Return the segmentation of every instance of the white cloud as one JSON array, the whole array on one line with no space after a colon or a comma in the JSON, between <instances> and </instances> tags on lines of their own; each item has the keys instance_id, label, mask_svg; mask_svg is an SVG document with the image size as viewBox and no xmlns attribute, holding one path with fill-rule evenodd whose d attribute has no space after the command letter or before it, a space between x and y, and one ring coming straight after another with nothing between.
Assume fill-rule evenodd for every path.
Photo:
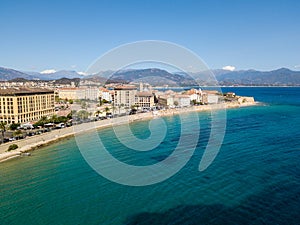
<instances>
[{"instance_id":1,"label":"white cloud","mask_svg":"<svg viewBox=\"0 0 300 225\"><path fill-rule=\"evenodd\" d=\"M300 68L300 65L296 65L296 66L293 67L295 68Z\"/></svg>"},{"instance_id":2,"label":"white cloud","mask_svg":"<svg viewBox=\"0 0 300 225\"><path fill-rule=\"evenodd\" d=\"M44 74L49 74L54 73L57 71L53 69L49 69L47 70L42 71L39 73Z\"/></svg>"},{"instance_id":3,"label":"white cloud","mask_svg":"<svg viewBox=\"0 0 300 225\"><path fill-rule=\"evenodd\" d=\"M229 66L225 66L222 68L223 70L234 71L236 68L233 66L227 65Z\"/></svg>"},{"instance_id":4,"label":"white cloud","mask_svg":"<svg viewBox=\"0 0 300 225\"><path fill-rule=\"evenodd\" d=\"M80 75L84 75L82 76L88 75L84 72L76 72Z\"/></svg>"}]
</instances>

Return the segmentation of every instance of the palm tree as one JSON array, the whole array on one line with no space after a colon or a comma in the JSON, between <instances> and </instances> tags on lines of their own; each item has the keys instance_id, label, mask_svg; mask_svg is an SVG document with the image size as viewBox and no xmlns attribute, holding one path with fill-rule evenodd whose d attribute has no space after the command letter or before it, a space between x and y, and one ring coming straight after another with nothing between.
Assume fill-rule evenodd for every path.
<instances>
[{"instance_id":1,"label":"palm tree","mask_svg":"<svg viewBox=\"0 0 300 225\"><path fill-rule=\"evenodd\" d=\"M115 114L116 107L114 106L112 106L113 114Z\"/></svg>"},{"instance_id":2,"label":"palm tree","mask_svg":"<svg viewBox=\"0 0 300 225\"><path fill-rule=\"evenodd\" d=\"M6 122L1 121L0 124L0 128L2 135L2 143L4 143L4 138L6 130Z\"/></svg>"},{"instance_id":3,"label":"palm tree","mask_svg":"<svg viewBox=\"0 0 300 225\"><path fill-rule=\"evenodd\" d=\"M87 119L89 117L89 113L85 110L81 110L77 112L77 116L82 120Z\"/></svg>"},{"instance_id":4,"label":"palm tree","mask_svg":"<svg viewBox=\"0 0 300 225\"><path fill-rule=\"evenodd\" d=\"M107 108L106 106L105 111L107 114L110 110L110 108L108 107Z\"/></svg>"},{"instance_id":5,"label":"palm tree","mask_svg":"<svg viewBox=\"0 0 300 225\"><path fill-rule=\"evenodd\" d=\"M123 103L118 106L119 110L119 115L120 113L120 109L124 107L124 104Z\"/></svg>"},{"instance_id":6,"label":"palm tree","mask_svg":"<svg viewBox=\"0 0 300 225\"><path fill-rule=\"evenodd\" d=\"M101 110L97 110L95 113L96 116L100 116L98 115L103 113L102 112Z\"/></svg>"},{"instance_id":7,"label":"palm tree","mask_svg":"<svg viewBox=\"0 0 300 225\"><path fill-rule=\"evenodd\" d=\"M99 104L101 107L103 103L102 98L100 95L99 100Z\"/></svg>"},{"instance_id":8,"label":"palm tree","mask_svg":"<svg viewBox=\"0 0 300 225\"><path fill-rule=\"evenodd\" d=\"M58 118L57 115L53 114L55 115L52 115L52 118L51 116L50 120L52 123L57 123L58 122Z\"/></svg>"}]
</instances>

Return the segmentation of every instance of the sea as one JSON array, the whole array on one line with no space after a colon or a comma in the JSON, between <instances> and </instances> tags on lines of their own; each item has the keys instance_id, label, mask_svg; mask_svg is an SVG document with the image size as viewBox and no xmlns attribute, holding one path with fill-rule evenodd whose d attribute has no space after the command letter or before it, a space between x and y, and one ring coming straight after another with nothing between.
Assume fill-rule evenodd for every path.
<instances>
[{"instance_id":1,"label":"sea","mask_svg":"<svg viewBox=\"0 0 300 225\"><path fill-rule=\"evenodd\" d=\"M80 137L82 147L78 148L78 139L72 137L32 152L32 156L13 159L0 164L0 225L117 225L123 224L130 225L176 224L180 225L209 224L300 224L300 87L230 87L222 88L223 92L232 92L244 96L252 96L262 104L256 106L227 109L225 134L218 153L210 165L204 171L199 171L199 163L211 138L211 113L202 111L198 114L200 130L194 152L186 163L171 176L152 184L138 185L123 184L110 179L92 168L81 152L86 150L93 153L95 158L99 157L97 141L87 132ZM137 151L123 145L116 135L114 128L110 127L96 131L109 153L123 163L142 167L161 162L170 156L178 144L182 130L180 114L163 118L166 129L165 136L153 150ZM130 124L130 128L135 137L146 141L150 134L149 121L141 121ZM110 160L101 162L106 171L117 171ZM190 130L194 129L195 123L190 123ZM83 148L85 139L87 148ZM157 176L153 171L153 179ZM118 172L124 176L124 172Z\"/></svg>"}]
</instances>

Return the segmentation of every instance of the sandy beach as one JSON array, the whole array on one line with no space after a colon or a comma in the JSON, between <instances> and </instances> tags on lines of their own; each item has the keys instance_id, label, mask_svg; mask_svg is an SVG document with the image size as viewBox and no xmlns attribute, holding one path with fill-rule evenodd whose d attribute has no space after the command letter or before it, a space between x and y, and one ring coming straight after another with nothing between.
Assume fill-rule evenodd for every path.
<instances>
[{"instance_id":1,"label":"sandy beach","mask_svg":"<svg viewBox=\"0 0 300 225\"><path fill-rule=\"evenodd\" d=\"M210 105L195 106L186 108L179 108L169 109L157 111L157 113L150 112L137 114L128 116L110 119L81 124L61 129L54 130L50 132L30 137L12 142L5 143L0 145L0 162L2 162L13 158L22 156L26 152L31 151L43 146L48 145L52 143L74 135L78 133L83 133L95 129L99 129L110 126L115 125L120 125L125 123L144 120L148 120L158 116L170 116L179 114L184 113L216 110L234 108L252 106L259 104L256 102L246 102L242 103L234 102L229 103ZM7 152L8 147L12 144L18 144L18 149Z\"/></svg>"}]
</instances>

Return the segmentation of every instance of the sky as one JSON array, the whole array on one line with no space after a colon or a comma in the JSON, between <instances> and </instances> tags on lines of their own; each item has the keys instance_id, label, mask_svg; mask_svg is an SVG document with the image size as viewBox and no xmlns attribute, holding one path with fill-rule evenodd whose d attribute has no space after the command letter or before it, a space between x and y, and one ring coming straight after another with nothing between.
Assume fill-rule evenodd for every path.
<instances>
[{"instance_id":1,"label":"sky","mask_svg":"<svg viewBox=\"0 0 300 225\"><path fill-rule=\"evenodd\" d=\"M196 54L212 69L223 68L233 70L249 69L266 70L271 70L283 67L295 70L300 70L300 1L279 0L248 0L221 0L217 1L211 0L164 0L117 1L113 0L59 1L30 1L0 0L0 66L24 71L67 70L85 71L97 58L114 48L127 43L145 40L160 40L175 43L191 50Z\"/></svg>"}]
</instances>

